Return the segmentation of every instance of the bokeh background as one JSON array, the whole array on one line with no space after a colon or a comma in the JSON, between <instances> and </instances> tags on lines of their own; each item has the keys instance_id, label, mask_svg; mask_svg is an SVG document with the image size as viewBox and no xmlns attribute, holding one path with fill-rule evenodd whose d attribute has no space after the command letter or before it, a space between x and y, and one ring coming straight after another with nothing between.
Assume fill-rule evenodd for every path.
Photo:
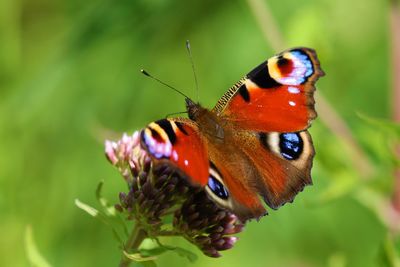
<instances>
[{"instance_id":1,"label":"bokeh background","mask_svg":"<svg viewBox=\"0 0 400 267\"><path fill-rule=\"evenodd\" d=\"M396 84L393 79L400 74L396 67L394 36L400 25L396 23L395 1L373 0L304 0L300 1L280 0L190 1L144 0L96 1L4 0L0 4L0 266L39 266L38 253L52 266L117 266L122 253L109 228L78 209L73 203L76 198L96 206L94 191L99 181L104 180L104 194L112 202L118 202L118 192L125 190L125 185L119 174L104 158L104 138L117 138L123 132L131 132L167 114L184 110L183 98L140 74L142 68L195 97L193 74L185 48L185 40L190 39L199 83L201 103L211 108L225 90L256 65L280 50L294 46L308 46L317 49L326 76L318 82L317 109L320 115L311 128L317 153L313 170L314 185L298 195L294 203L272 212L260 221L249 223L234 248L225 252L220 259L207 258L183 239L164 239L167 244L172 242L199 254L198 262L192 263L171 252L157 259L158 266L209 266L340 267L399 266L398 226L400 222L394 198L400 194L395 188L397 159L394 150L400 132L398 126L392 123Z\"/></svg>"}]
</instances>

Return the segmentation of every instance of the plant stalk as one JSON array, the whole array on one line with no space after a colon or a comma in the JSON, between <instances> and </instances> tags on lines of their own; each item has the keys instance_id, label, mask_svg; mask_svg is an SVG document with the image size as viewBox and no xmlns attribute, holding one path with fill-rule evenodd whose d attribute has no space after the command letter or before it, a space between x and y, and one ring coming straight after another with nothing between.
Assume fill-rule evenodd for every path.
<instances>
[{"instance_id":1,"label":"plant stalk","mask_svg":"<svg viewBox=\"0 0 400 267\"><path fill-rule=\"evenodd\" d=\"M140 245L147 236L147 233L141 228L140 224L136 224L131 233L127 241L124 246L124 250L128 253L132 253L137 251ZM119 264L119 267L125 267L129 266L132 261L132 260L128 258L123 254L121 260Z\"/></svg>"},{"instance_id":2,"label":"plant stalk","mask_svg":"<svg viewBox=\"0 0 400 267\"><path fill-rule=\"evenodd\" d=\"M400 122L400 78L399 74L400 70L400 29L398 28L400 21L400 7L399 3L393 0L391 1L390 20L392 42L391 46L392 64L392 76L393 98L393 117L396 122ZM394 184L395 188L393 198L393 206L396 211L400 214L400 170L398 167L395 171L395 180ZM397 152L399 158L400 156L400 143L397 146Z\"/></svg>"}]
</instances>

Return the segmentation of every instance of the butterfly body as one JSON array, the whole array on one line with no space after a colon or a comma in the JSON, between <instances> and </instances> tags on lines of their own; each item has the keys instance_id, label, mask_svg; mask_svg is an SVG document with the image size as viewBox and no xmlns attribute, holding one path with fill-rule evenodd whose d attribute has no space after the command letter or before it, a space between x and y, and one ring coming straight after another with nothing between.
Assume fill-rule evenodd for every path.
<instances>
[{"instance_id":1,"label":"butterfly body","mask_svg":"<svg viewBox=\"0 0 400 267\"><path fill-rule=\"evenodd\" d=\"M296 194L312 181L310 175L314 151L311 139L307 129L316 115L313 96L315 82L323 74L314 50L306 48L295 48L281 53L259 65L226 92L211 111L187 98L186 103L189 118L174 118L159 120L148 125L141 133L142 145L157 162L166 162L187 176L193 184L203 186L210 197L219 205L231 210L243 220L259 217L267 213L260 199L260 197L271 207L275 209L287 202L291 202Z\"/></svg>"}]
</instances>

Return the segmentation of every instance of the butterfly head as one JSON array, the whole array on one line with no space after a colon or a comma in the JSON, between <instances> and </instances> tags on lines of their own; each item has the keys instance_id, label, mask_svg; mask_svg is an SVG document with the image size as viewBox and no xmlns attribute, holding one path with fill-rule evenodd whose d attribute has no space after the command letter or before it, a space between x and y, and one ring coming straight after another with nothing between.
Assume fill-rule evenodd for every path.
<instances>
[{"instance_id":1,"label":"butterfly head","mask_svg":"<svg viewBox=\"0 0 400 267\"><path fill-rule=\"evenodd\" d=\"M202 113L201 111L205 109L201 107L199 103L195 103L194 101L189 98L185 98L187 112L190 119L196 121L201 113Z\"/></svg>"}]
</instances>

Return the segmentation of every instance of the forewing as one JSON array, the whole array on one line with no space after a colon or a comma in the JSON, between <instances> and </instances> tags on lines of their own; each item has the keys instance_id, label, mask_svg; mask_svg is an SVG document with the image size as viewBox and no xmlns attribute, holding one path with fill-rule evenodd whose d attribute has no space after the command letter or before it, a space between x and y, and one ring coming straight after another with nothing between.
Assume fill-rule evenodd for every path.
<instances>
[{"instance_id":1,"label":"forewing","mask_svg":"<svg viewBox=\"0 0 400 267\"><path fill-rule=\"evenodd\" d=\"M209 172L209 163L207 150L207 146L199 132L198 127L194 122L188 119L178 118L172 119L165 119L150 123L141 133L141 144L155 160L167 162L174 166L180 171L190 178L192 183L204 186L207 184Z\"/></svg>"},{"instance_id":2,"label":"forewing","mask_svg":"<svg viewBox=\"0 0 400 267\"><path fill-rule=\"evenodd\" d=\"M308 128L312 120L317 116L314 107L314 100L315 82L324 74L321 68L316 54L314 50L307 48L295 48L283 52L275 56L264 62L254 69L224 94L212 111L225 120L235 123L238 128L261 132L291 132L300 131Z\"/></svg>"}]
</instances>

